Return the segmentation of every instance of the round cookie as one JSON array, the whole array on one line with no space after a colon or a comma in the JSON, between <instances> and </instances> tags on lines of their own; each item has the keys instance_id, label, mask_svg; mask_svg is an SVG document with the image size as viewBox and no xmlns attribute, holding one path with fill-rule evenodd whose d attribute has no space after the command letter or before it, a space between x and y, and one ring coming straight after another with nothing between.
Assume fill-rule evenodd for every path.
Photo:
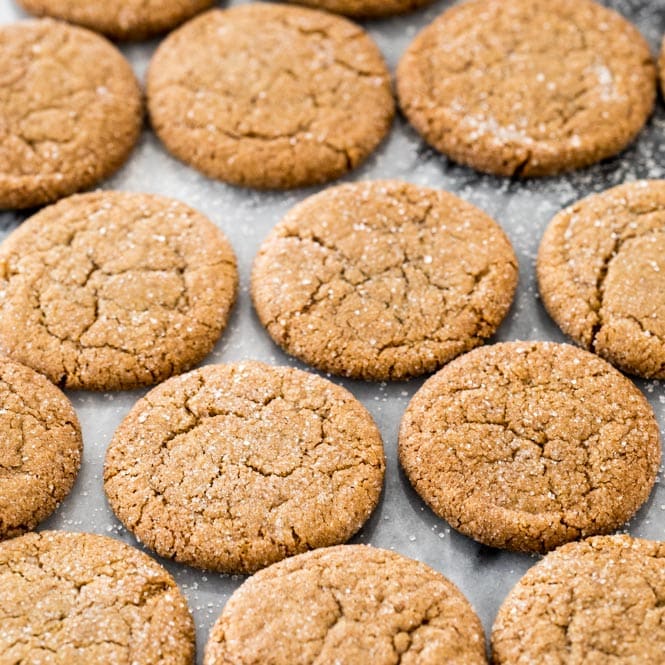
<instances>
[{"instance_id":1,"label":"round cookie","mask_svg":"<svg viewBox=\"0 0 665 665\"><path fill-rule=\"evenodd\" d=\"M619 153L634 139L652 112L656 88L655 68L648 45L637 29L617 13L591 0L469 0L446 11L415 38L398 65L397 84L401 107L411 123L428 143L454 160L484 172L506 176L543 176L583 167Z\"/></svg>"},{"instance_id":2,"label":"round cookie","mask_svg":"<svg viewBox=\"0 0 665 665\"><path fill-rule=\"evenodd\" d=\"M430 3L433 0L291 0L300 4L327 11L359 18L379 18L406 13Z\"/></svg>"},{"instance_id":3,"label":"round cookie","mask_svg":"<svg viewBox=\"0 0 665 665\"><path fill-rule=\"evenodd\" d=\"M543 237L538 254L537 271L540 291L545 307L563 331L585 348L595 352L625 371L649 378L665 378L665 208L665 180L628 183L586 198L565 209L554 217Z\"/></svg>"},{"instance_id":4,"label":"round cookie","mask_svg":"<svg viewBox=\"0 0 665 665\"><path fill-rule=\"evenodd\" d=\"M143 39L170 29L213 5L213 0L104 0L104 2L91 2L87 0L16 0L26 11L39 16L48 16L75 23L117 39Z\"/></svg>"},{"instance_id":5,"label":"round cookie","mask_svg":"<svg viewBox=\"0 0 665 665\"><path fill-rule=\"evenodd\" d=\"M539 342L512 342L479 348L452 362L425 383L412 400L402 420L399 438L399 458L411 484L435 512L464 534L486 545L514 550L543 552L578 538L612 531L622 525L647 499L655 481L660 459L659 429L649 404L638 389L606 361L570 345Z\"/></svg>"},{"instance_id":6,"label":"round cookie","mask_svg":"<svg viewBox=\"0 0 665 665\"><path fill-rule=\"evenodd\" d=\"M362 545L344 545L314 551L288 559L259 572L248 580L232 595L212 630L204 656L204 665L257 665L269 662L275 665L326 663L389 665L400 662L421 665L448 663L452 665L482 665L486 663L484 634L479 619L462 593L444 576L425 565L393 552Z\"/></svg>"},{"instance_id":7,"label":"round cookie","mask_svg":"<svg viewBox=\"0 0 665 665\"><path fill-rule=\"evenodd\" d=\"M118 50L103 38L87 30L45 19L0 26L0 179L0 208L23 208L44 204L93 185L114 172L124 163L138 139L142 123L142 106L140 89L130 66Z\"/></svg>"},{"instance_id":8,"label":"round cookie","mask_svg":"<svg viewBox=\"0 0 665 665\"><path fill-rule=\"evenodd\" d=\"M597 537L566 545L549 554L539 563L528 571L505 600L495 622L492 634L493 662L497 665L523 663L558 663L570 665L661 663L665 652L665 544L618 535Z\"/></svg>"},{"instance_id":9,"label":"round cookie","mask_svg":"<svg viewBox=\"0 0 665 665\"><path fill-rule=\"evenodd\" d=\"M104 475L105 490L112 509L127 528L159 554L196 567L234 573L249 573L291 555L347 540L360 529L378 502L383 482L384 460L381 437L370 415L348 391L320 377L293 369L252 362L207 366L159 385L138 402L117 430L107 453Z\"/></svg>"},{"instance_id":10,"label":"round cookie","mask_svg":"<svg viewBox=\"0 0 665 665\"><path fill-rule=\"evenodd\" d=\"M225 10L211 10L171 34L159 47L150 64L147 82L148 104L153 128L171 153L207 175L237 185L261 188L289 188L314 184L337 178L362 162L388 133L395 112L389 73L377 46L360 27L342 18L324 12L275 4L254 3Z\"/></svg>"},{"instance_id":11,"label":"round cookie","mask_svg":"<svg viewBox=\"0 0 665 665\"><path fill-rule=\"evenodd\" d=\"M278 224L264 242L256 258L252 275L252 295L260 319L274 340L287 351L323 371L371 380L399 379L430 372L492 335L510 307L518 276L517 261L508 239L498 225L482 211L449 193L393 180L346 184L320 192L300 203Z\"/></svg>"},{"instance_id":12,"label":"round cookie","mask_svg":"<svg viewBox=\"0 0 665 665\"><path fill-rule=\"evenodd\" d=\"M0 358L0 539L13 537L33 528L52 513L72 488L80 467L82 448L81 430L75 411L65 395L41 375L22 365Z\"/></svg>"},{"instance_id":13,"label":"round cookie","mask_svg":"<svg viewBox=\"0 0 665 665\"><path fill-rule=\"evenodd\" d=\"M45 531L23 536L0 544L0 588L3 592L0 607L0 652L5 663L68 663L74 665L153 665L191 665L194 661L194 625L186 602L175 582L165 569L145 554L114 539L94 534Z\"/></svg>"},{"instance_id":14,"label":"round cookie","mask_svg":"<svg viewBox=\"0 0 665 665\"><path fill-rule=\"evenodd\" d=\"M195 365L211 350L224 327L235 296L237 277L234 253L225 237L208 219L182 203L159 196L106 191L74 196L44 209L25 222L0 245L0 351L36 369L61 386L99 390L124 389L155 383Z\"/></svg>"}]
</instances>

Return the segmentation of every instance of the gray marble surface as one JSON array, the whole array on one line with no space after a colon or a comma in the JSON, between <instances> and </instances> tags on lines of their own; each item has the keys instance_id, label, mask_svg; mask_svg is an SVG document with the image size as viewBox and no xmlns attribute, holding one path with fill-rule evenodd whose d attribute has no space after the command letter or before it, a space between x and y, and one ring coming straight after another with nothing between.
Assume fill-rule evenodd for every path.
<instances>
[{"instance_id":1,"label":"gray marble surface","mask_svg":"<svg viewBox=\"0 0 665 665\"><path fill-rule=\"evenodd\" d=\"M453 164L427 147L401 117L397 118L389 138L365 165L348 176L347 180L393 177L454 192L490 213L507 231L519 257L521 276L514 306L495 338L499 340L534 339L564 341L563 335L550 320L538 298L534 272L534 262L540 237L549 220L559 209L582 196L632 179L665 177L665 113L660 99L657 111L635 144L618 157L581 172L525 183L485 176ZM382 501L371 519L354 541L390 548L431 565L452 579L465 593L478 612L488 633L501 601L523 573L536 562L536 557L490 549L460 535L432 513L412 490L398 465L396 451L398 425L405 407L423 380L388 384L374 384L332 378L352 391L372 413L383 434L387 458L387 475ZM315 190L301 190L285 193L260 193L234 188L208 179L170 157L147 127L129 163L102 187L174 196L206 213L228 236L237 252L241 280L239 298L228 327L206 364L252 358L271 363L305 367L282 353L268 338L252 309L248 288L250 264L263 238L289 208ZM136 546L136 539L121 526L106 503L102 487L103 455L116 427L144 390L129 392L98 394L80 391L69 393L82 423L85 449L82 470L72 493L42 528L87 531L109 535ZM211 625L243 578L202 572L162 560L184 590L194 614L197 628L198 663ZM427 8L408 16L365 23L394 70L400 56L417 31L454 2L449 0L440 0ZM614 8L637 23L656 54L665 26L665 0L605 0L605 4ZM665 489L660 481L644 507L625 528L633 535L665 540ZM157 41L121 46L141 79ZM661 424L665 424L665 386L655 381L637 381L654 408ZM0 0L0 24L19 20L25 16L10 0ZM0 213L0 240L20 224L26 214Z\"/></svg>"}]
</instances>

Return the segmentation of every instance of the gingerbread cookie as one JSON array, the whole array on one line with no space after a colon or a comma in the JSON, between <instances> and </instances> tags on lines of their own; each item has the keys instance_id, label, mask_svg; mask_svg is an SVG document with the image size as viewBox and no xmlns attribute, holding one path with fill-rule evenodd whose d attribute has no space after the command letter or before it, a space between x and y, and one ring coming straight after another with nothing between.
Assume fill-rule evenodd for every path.
<instances>
[{"instance_id":1,"label":"gingerbread cookie","mask_svg":"<svg viewBox=\"0 0 665 665\"><path fill-rule=\"evenodd\" d=\"M402 421L399 439L399 458L412 485L434 511L462 533L489 546L541 553L573 539L612 531L629 519L648 497L656 478L660 457L659 429L648 402L634 385L604 360L570 345L539 342L512 342L479 348L455 360L424 384L411 401Z\"/></svg>"},{"instance_id":2,"label":"gingerbread cookie","mask_svg":"<svg viewBox=\"0 0 665 665\"><path fill-rule=\"evenodd\" d=\"M97 665L194 665L194 625L185 600L173 579L163 567L141 552L108 537L92 534L44 531L23 536L0 544L0 588L3 592L0 607L0 662L5 663L59 663Z\"/></svg>"},{"instance_id":3,"label":"gingerbread cookie","mask_svg":"<svg viewBox=\"0 0 665 665\"><path fill-rule=\"evenodd\" d=\"M369 36L358 26L342 18L324 12L275 4L252 3L225 10L212 10L171 34L158 48L148 72L148 104L153 127L171 153L209 176L239 185L261 188L288 188L314 184L337 178L363 161L374 150L390 128L394 110L389 74L380 52Z\"/></svg>"},{"instance_id":4,"label":"gingerbread cookie","mask_svg":"<svg viewBox=\"0 0 665 665\"><path fill-rule=\"evenodd\" d=\"M615 12L591 0L469 0L446 11L416 37L399 64L397 75L399 99L405 115L427 142L456 161L488 173L511 176L541 176L583 167L619 153L635 138L653 110L656 86L655 68L648 45L636 28Z\"/></svg>"},{"instance_id":5,"label":"gingerbread cookie","mask_svg":"<svg viewBox=\"0 0 665 665\"><path fill-rule=\"evenodd\" d=\"M479 619L462 593L444 576L421 563L392 552L361 545L345 545L318 550L288 559L259 572L248 580L233 594L212 630L204 656L204 665L257 665L269 662L275 665L326 663L389 665L400 662L421 665L444 663L452 665L482 665L486 663L484 634Z\"/></svg>"},{"instance_id":6,"label":"gingerbread cookie","mask_svg":"<svg viewBox=\"0 0 665 665\"><path fill-rule=\"evenodd\" d=\"M45 19L0 26L0 208L22 208L44 204L91 186L116 171L126 160L139 137L142 121L142 105L139 87L130 65L115 47L101 37L87 30Z\"/></svg>"},{"instance_id":7,"label":"gingerbread cookie","mask_svg":"<svg viewBox=\"0 0 665 665\"><path fill-rule=\"evenodd\" d=\"M0 349L7 355L47 375L54 382L62 386L100 390L123 389L159 382L196 364L211 350L224 327L234 299L237 276L234 253L225 237L208 219L182 203L159 196L106 191L74 196L44 209L25 222L0 245Z\"/></svg>"},{"instance_id":8,"label":"gingerbread cookie","mask_svg":"<svg viewBox=\"0 0 665 665\"><path fill-rule=\"evenodd\" d=\"M665 652L665 544L620 535L595 537L581 542L568 544L547 555L541 562L529 570L503 603L494 625L492 635L493 661L496 665L524 663L558 663L570 665L662 663Z\"/></svg>"},{"instance_id":9,"label":"gingerbread cookie","mask_svg":"<svg viewBox=\"0 0 665 665\"><path fill-rule=\"evenodd\" d=\"M401 14L414 10L432 1L430 0L291 0L297 3L315 8L359 18L378 18Z\"/></svg>"},{"instance_id":10,"label":"gingerbread cookie","mask_svg":"<svg viewBox=\"0 0 665 665\"><path fill-rule=\"evenodd\" d=\"M256 259L252 276L252 294L259 317L275 341L287 351L323 371L372 380L399 379L432 371L492 335L510 307L518 276L517 261L508 239L498 225L482 211L451 194L398 181L377 181L341 185L316 194L295 207L265 240Z\"/></svg>"},{"instance_id":11,"label":"gingerbread cookie","mask_svg":"<svg viewBox=\"0 0 665 665\"><path fill-rule=\"evenodd\" d=\"M665 181L640 181L619 186L577 202L556 215L545 232L539 251L537 269L540 291L545 306L558 325L580 345L597 353L625 371L651 378L665 378L665 227Z\"/></svg>"},{"instance_id":12,"label":"gingerbread cookie","mask_svg":"<svg viewBox=\"0 0 665 665\"><path fill-rule=\"evenodd\" d=\"M138 402L120 426L109 448L105 464L104 483L109 502L120 520L144 543L161 555L190 565L224 572L249 573L295 553L346 541L363 526L378 501L383 482L384 460L380 434L367 411L348 391L322 378L298 370L251 362L208 366L159 385Z\"/></svg>"},{"instance_id":13,"label":"gingerbread cookie","mask_svg":"<svg viewBox=\"0 0 665 665\"><path fill-rule=\"evenodd\" d=\"M39 16L48 16L75 23L117 39L143 39L170 29L213 5L213 0L105 0L101 2L91 2L87 0L16 0L26 11Z\"/></svg>"},{"instance_id":14,"label":"gingerbread cookie","mask_svg":"<svg viewBox=\"0 0 665 665\"><path fill-rule=\"evenodd\" d=\"M52 513L72 488L80 467L82 448L81 430L75 411L66 396L41 375L22 365L0 358L0 539L13 537L33 528Z\"/></svg>"}]
</instances>

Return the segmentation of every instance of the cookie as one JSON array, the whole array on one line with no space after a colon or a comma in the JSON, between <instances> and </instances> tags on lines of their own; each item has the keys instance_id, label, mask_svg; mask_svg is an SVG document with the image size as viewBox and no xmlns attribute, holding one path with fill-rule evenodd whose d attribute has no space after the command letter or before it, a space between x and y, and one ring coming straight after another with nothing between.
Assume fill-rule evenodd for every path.
<instances>
[{"instance_id":1,"label":"cookie","mask_svg":"<svg viewBox=\"0 0 665 665\"><path fill-rule=\"evenodd\" d=\"M52 513L72 488L80 467L82 448L81 430L75 411L66 396L41 375L22 365L0 358L0 539L13 537L33 528Z\"/></svg>"},{"instance_id":2,"label":"cookie","mask_svg":"<svg viewBox=\"0 0 665 665\"><path fill-rule=\"evenodd\" d=\"M512 342L479 348L449 364L424 384L411 401L400 425L399 458L411 484L435 512L464 534L486 545L514 550L544 552L573 539L609 532L622 525L647 499L657 476L660 454L659 429L649 404L636 387L609 364L592 354L569 345L539 342Z\"/></svg>"},{"instance_id":3,"label":"cookie","mask_svg":"<svg viewBox=\"0 0 665 665\"><path fill-rule=\"evenodd\" d=\"M510 308L518 277L517 261L509 241L498 225L482 211L449 193L396 181L376 181L346 184L323 191L301 202L278 224L264 242L254 263L251 291L259 318L274 340L288 352L324 371L371 380L400 379L432 371L492 335Z\"/></svg>"},{"instance_id":4,"label":"cookie","mask_svg":"<svg viewBox=\"0 0 665 665\"><path fill-rule=\"evenodd\" d=\"M370 415L348 391L322 378L298 370L249 362L208 366L160 384L137 403L115 433L105 461L104 484L109 503L120 520L137 538L162 556L197 567L232 573L249 573L291 555L345 541L360 529L378 502L385 470L381 437Z\"/></svg>"},{"instance_id":5,"label":"cookie","mask_svg":"<svg viewBox=\"0 0 665 665\"><path fill-rule=\"evenodd\" d=\"M93 185L114 172L125 162L138 139L142 123L142 104L139 86L129 64L117 49L103 38L87 30L44 18L0 27L0 208L23 208L44 204Z\"/></svg>"},{"instance_id":6,"label":"cookie","mask_svg":"<svg viewBox=\"0 0 665 665\"><path fill-rule=\"evenodd\" d=\"M400 103L407 118L428 143L454 160L484 172L505 176L543 176L583 167L617 154L633 141L653 110L656 86L655 66L648 45L636 28L618 14L591 0L469 0L446 11L415 38L398 65L397 84Z\"/></svg>"},{"instance_id":7,"label":"cookie","mask_svg":"<svg viewBox=\"0 0 665 665\"><path fill-rule=\"evenodd\" d=\"M359 18L378 18L401 14L414 10L431 2L431 0L291 0L300 4L327 11Z\"/></svg>"},{"instance_id":8,"label":"cookie","mask_svg":"<svg viewBox=\"0 0 665 665\"><path fill-rule=\"evenodd\" d=\"M394 112L389 72L376 45L360 27L340 17L318 11L275 4L253 3L224 10L211 10L171 34L160 46L151 61L147 81L148 105L153 128L172 154L211 177L237 185L259 188L290 188L328 181L338 177L360 164L378 145L390 128Z\"/></svg>"},{"instance_id":9,"label":"cookie","mask_svg":"<svg viewBox=\"0 0 665 665\"><path fill-rule=\"evenodd\" d=\"M496 665L523 663L557 663L572 665L662 663L665 652L665 544L618 535L597 537L564 546L549 554L523 577L503 603L494 625L492 635L493 661Z\"/></svg>"},{"instance_id":10,"label":"cookie","mask_svg":"<svg viewBox=\"0 0 665 665\"><path fill-rule=\"evenodd\" d=\"M0 544L0 588L3 592L0 607L0 651L2 663L66 663L76 665L153 665L189 665L194 663L194 625L185 600L173 579L165 569L145 554L111 538L93 534L45 531L23 536Z\"/></svg>"},{"instance_id":11,"label":"cookie","mask_svg":"<svg viewBox=\"0 0 665 665\"><path fill-rule=\"evenodd\" d=\"M172 28L211 6L214 0L106 0L102 2L89 2L89 0L16 0L26 11L39 16L48 16L75 23L117 39L144 39Z\"/></svg>"},{"instance_id":12,"label":"cookie","mask_svg":"<svg viewBox=\"0 0 665 665\"><path fill-rule=\"evenodd\" d=\"M653 180L625 184L581 200L556 215L544 234L538 254L537 271L540 291L544 305L561 329L583 347L597 353L625 371L649 378L665 378L665 229L665 181Z\"/></svg>"},{"instance_id":13,"label":"cookie","mask_svg":"<svg viewBox=\"0 0 665 665\"><path fill-rule=\"evenodd\" d=\"M223 234L204 216L182 203L159 196L105 191L70 197L37 213L6 238L0 247L0 350L14 359L29 365L63 387L99 390L126 389L154 383L190 368L210 352L224 327L235 296L237 277L234 253Z\"/></svg>"},{"instance_id":14,"label":"cookie","mask_svg":"<svg viewBox=\"0 0 665 665\"><path fill-rule=\"evenodd\" d=\"M462 593L444 576L425 565L393 552L362 545L342 545L303 554L271 566L250 578L233 594L213 628L205 651L204 665L257 665L269 662L275 665L330 663L387 665L395 663L469 665L486 664L484 634L479 619Z\"/></svg>"}]
</instances>

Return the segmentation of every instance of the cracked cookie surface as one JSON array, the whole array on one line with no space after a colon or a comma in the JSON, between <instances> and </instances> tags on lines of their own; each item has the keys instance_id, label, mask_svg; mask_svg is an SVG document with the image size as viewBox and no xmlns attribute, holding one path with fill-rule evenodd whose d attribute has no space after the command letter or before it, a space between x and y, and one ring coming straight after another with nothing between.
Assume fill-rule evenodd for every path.
<instances>
[{"instance_id":1,"label":"cracked cookie surface","mask_svg":"<svg viewBox=\"0 0 665 665\"><path fill-rule=\"evenodd\" d=\"M479 348L457 359L427 381L412 399L400 425L399 458L411 484L435 512L464 534L486 545L522 551L546 551L570 540L611 531L622 525L647 499L655 481L660 460L659 429L650 406L638 389L606 361L571 345L540 342L510 342Z\"/></svg>"},{"instance_id":2,"label":"cracked cookie surface","mask_svg":"<svg viewBox=\"0 0 665 665\"><path fill-rule=\"evenodd\" d=\"M619 153L634 139L650 115L655 101L656 71L649 47L639 31L620 15L591 0L471 0L446 11L415 38L398 65L397 84L401 107L412 124L428 143L456 161L481 171L506 176L540 176L583 167Z\"/></svg>"},{"instance_id":3,"label":"cracked cookie surface","mask_svg":"<svg viewBox=\"0 0 665 665\"><path fill-rule=\"evenodd\" d=\"M0 588L3 592L0 607L0 664L25 663L91 665L194 665L194 625L186 602L175 582L165 569L145 554L114 539L92 534L46 531L25 535L0 544Z\"/></svg>"},{"instance_id":4,"label":"cracked cookie surface","mask_svg":"<svg viewBox=\"0 0 665 665\"><path fill-rule=\"evenodd\" d=\"M542 561L528 571L508 596L501 607L492 631L493 662L497 665L525 665L529 663L557 663L568 665L636 665L640 663L661 663L665 652L665 544L620 535L595 537L581 542L568 544L547 555Z\"/></svg>"},{"instance_id":5,"label":"cracked cookie surface","mask_svg":"<svg viewBox=\"0 0 665 665\"><path fill-rule=\"evenodd\" d=\"M546 230L539 249L537 271L540 291L545 307L562 330L585 348L597 353L625 371L649 378L665 378L665 233L665 181L652 180L625 184L581 200L556 215Z\"/></svg>"},{"instance_id":6,"label":"cracked cookie surface","mask_svg":"<svg viewBox=\"0 0 665 665\"><path fill-rule=\"evenodd\" d=\"M290 0L293 2L319 9L358 18L378 18L402 14L416 9L430 3L432 0Z\"/></svg>"},{"instance_id":7,"label":"cracked cookie surface","mask_svg":"<svg viewBox=\"0 0 665 665\"><path fill-rule=\"evenodd\" d=\"M481 665L485 663L485 638L479 619L462 593L445 577L422 563L392 552L363 545L343 545L303 554L271 566L250 578L233 594L212 630L204 656L205 665L257 665L268 662L277 665L308 665L318 663L343 663L349 665L409 663L415 665Z\"/></svg>"},{"instance_id":8,"label":"cracked cookie surface","mask_svg":"<svg viewBox=\"0 0 665 665\"><path fill-rule=\"evenodd\" d=\"M452 194L397 181L376 181L341 185L312 196L294 208L266 238L255 260L252 276L252 295L260 320L277 343L293 355L322 370L358 378L379 380L404 378L433 371L461 353L478 345L493 334L510 307L518 276L517 261L509 241L499 226L486 214Z\"/></svg>"},{"instance_id":9,"label":"cracked cookie surface","mask_svg":"<svg viewBox=\"0 0 665 665\"><path fill-rule=\"evenodd\" d=\"M322 378L298 370L251 362L207 366L163 383L140 400L119 427L108 450L104 474L105 491L115 513L130 531L159 554L193 566L225 572L249 573L293 554L345 541L360 529L378 502L383 482L384 462L382 439L369 413L348 391Z\"/></svg>"},{"instance_id":10,"label":"cracked cookie surface","mask_svg":"<svg viewBox=\"0 0 665 665\"><path fill-rule=\"evenodd\" d=\"M389 72L379 51L369 36L358 26L338 16L309 9L258 3L221 10L212 10L171 34L159 47L149 66L147 90L152 126L171 153L209 176L239 185L261 188L287 188L309 185L337 178L363 161L374 150L390 128L394 111Z\"/></svg>"},{"instance_id":11,"label":"cracked cookie surface","mask_svg":"<svg viewBox=\"0 0 665 665\"><path fill-rule=\"evenodd\" d=\"M143 39L170 29L211 6L214 0L104 0L104 2L91 2L87 0L16 0L26 11L39 16L48 16L78 24L117 39Z\"/></svg>"},{"instance_id":12,"label":"cracked cookie surface","mask_svg":"<svg viewBox=\"0 0 665 665\"><path fill-rule=\"evenodd\" d=\"M139 86L129 64L117 49L103 38L87 30L44 18L0 27L0 208L23 208L44 204L90 186L113 173L125 162L139 137L142 121L142 104Z\"/></svg>"},{"instance_id":13,"label":"cracked cookie surface","mask_svg":"<svg viewBox=\"0 0 665 665\"><path fill-rule=\"evenodd\" d=\"M52 513L72 488L80 467L82 448L81 430L75 411L66 396L45 378L27 367L0 357L0 539L13 537L33 528Z\"/></svg>"},{"instance_id":14,"label":"cracked cookie surface","mask_svg":"<svg viewBox=\"0 0 665 665\"><path fill-rule=\"evenodd\" d=\"M74 196L44 209L26 221L0 245L0 347L5 354L47 375L54 383L69 387L101 390L124 389L155 383L195 365L211 350L224 327L235 296L237 274L234 254L226 238L210 221L191 208L175 200L152 195L104 191Z\"/></svg>"}]
</instances>

